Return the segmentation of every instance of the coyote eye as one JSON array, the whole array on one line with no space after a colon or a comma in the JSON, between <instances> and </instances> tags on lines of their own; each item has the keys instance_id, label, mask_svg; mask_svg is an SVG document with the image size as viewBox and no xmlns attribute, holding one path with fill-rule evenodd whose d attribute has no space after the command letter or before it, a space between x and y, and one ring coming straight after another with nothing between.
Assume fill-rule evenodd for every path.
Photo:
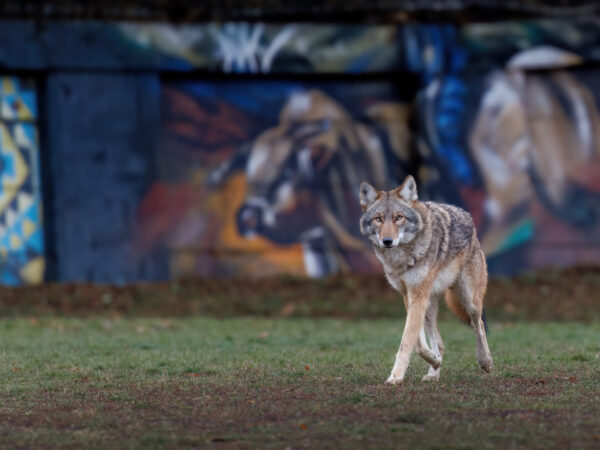
<instances>
[{"instance_id":1,"label":"coyote eye","mask_svg":"<svg viewBox=\"0 0 600 450\"><path fill-rule=\"evenodd\" d=\"M382 218L378 216L379 217L375 217L375 221L379 223L382 223L383 221L383 219Z\"/></svg>"},{"instance_id":2,"label":"coyote eye","mask_svg":"<svg viewBox=\"0 0 600 450\"><path fill-rule=\"evenodd\" d=\"M394 222L395 220L396 222L401 220L403 217L402 215L398 215L394 218Z\"/></svg>"}]
</instances>

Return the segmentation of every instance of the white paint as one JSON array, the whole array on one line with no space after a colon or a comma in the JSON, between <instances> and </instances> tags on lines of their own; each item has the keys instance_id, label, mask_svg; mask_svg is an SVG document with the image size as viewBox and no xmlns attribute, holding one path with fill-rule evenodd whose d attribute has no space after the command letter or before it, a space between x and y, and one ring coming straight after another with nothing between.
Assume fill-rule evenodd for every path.
<instances>
[{"instance_id":1,"label":"white paint","mask_svg":"<svg viewBox=\"0 0 600 450\"><path fill-rule=\"evenodd\" d=\"M584 95L586 87L574 84L574 80L564 74L561 85L565 90L567 94L574 112L575 117L573 121L580 141L580 155L576 155L580 158L584 160L592 158L595 150L594 143L594 125L592 122L592 114L589 109Z\"/></svg>"},{"instance_id":2,"label":"white paint","mask_svg":"<svg viewBox=\"0 0 600 450\"><path fill-rule=\"evenodd\" d=\"M293 94L289 100L287 106L292 117L300 117L307 113L310 109L312 104L311 96L307 93L302 92Z\"/></svg>"},{"instance_id":3,"label":"white paint","mask_svg":"<svg viewBox=\"0 0 600 450\"><path fill-rule=\"evenodd\" d=\"M486 173L497 188L507 188L512 179L513 174L503 157L498 155L495 148L485 145L479 149L481 156L479 159L486 169Z\"/></svg>"},{"instance_id":4,"label":"white paint","mask_svg":"<svg viewBox=\"0 0 600 450\"><path fill-rule=\"evenodd\" d=\"M556 47L548 46L540 46L522 51L511 57L506 66L511 69L531 70L538 69L552 69L563 68L582 64L582 58L576 54Z\"/></svg>"},{"instance_id":5,"label":"white paint","mask_svg":"<svg viewBox=\"0 0 600 450\"><path fill-rule=\"evenodd\" d=\"M219 29L211 29L211 34L217 43L219 55L223 62L223 70L228 73L234 69L241 71L248 71L252 73L263 72L269 72L273 62L278 53L292 38L296 32L296 26L284 26L268 43L266 36L264 24L250 25L246 23L234 24L230 23Z\"/></svg>"},{"instance_id":6,"label":"white paint","mask_svg":"<svg viewBox=\"0 0 600 450\"><path fill-rule=\"evenodd\" d=\"M306 147L297 153L297 160L300 173L308 178L312 177L314 174L314 170L312 164L311 156L311 152L310 148Z\"/></svg>"},{"instance_id":7,"label":"white paint","mask_svg":"<svg viewBox=\"0 0 600 450\"><path fill-rule=\"evenodd\" d=\"M276 212L279 212L286 209L293 204L295 198L294 187L293 183L290 181L286 181L280 185L277 189L275 197L275 204L272 209Z\"/></svg>"},{"instance_id":8,"label":"white paint","mask_svg":"<svg viewBox=\"0 0 600 450\"><path fill-rule=\"evenodd\" d=\"M321 259L321 255L314 252L310 244L311 240L323 239L325 235L324 230L320 227L316 227L305 232L299 237L302 242L304 267L308 276L312 278L317 278L325 276L327 272L327 268L322 266ZM326 261L331 264L331 260Z\"/></svg>"},{"instance_id":9,"label":"white paint","mask_svg":"<svg viewBox=\"0 0 600 450\"><path fill-rule=\"evenodd\" d=\"M263 223L268 226L274 226L276 223L276 216L271 206L267 201L267 200L261 197L248 197L244 203L249 206L255 206L261 211Z\"/></svg>"},{"instance_id":10,"label":"white paint","mask_svg":"<svg viewBox=\"0 0 600 450\"><path fill-rule=\"evenodd\" d=\"M493 110L497 108L503 108L512 103L520 103L520 96L518 90L510 81L510 79L503 75L499 75L494 78L490 88L486 92L481 103L483 108L489 108Z\"/></svg>"},{"instance_id":11,"label":"white paint","mask_svg":"<svg viewBox=\"0 0 600 450\"><path fill-rule=\"evenodd\" d=\"M268 147L262 144L257 143L252 150L247 165L246 170L246 174L249 179L255 179L259 178L259 173L268 162L270 154Z\"/></svg>"},{"instance_id":12,"label":"white paint","mask_svg":"<svg viewBox=\"0 0 600 450\"><path fill-rule=\"evenodd\" d=\"M318 278L324 276L324 274L320 264L318 255L311 249L309 245L303 244L303 260L305 269L308 276L312 278Z\"/></svg>"},{"instance_id":13,"label":"white paint","mask_svg":"<svg viewBox=\"0 0 600 450\"><path fill-rule=\"evenodd\" d=\"M496 199L492 198L487 198L484 203L484 208L486 212L492 219L497 220L502 216L503 212L502 208Z\"/></svg>"}]
</instances>

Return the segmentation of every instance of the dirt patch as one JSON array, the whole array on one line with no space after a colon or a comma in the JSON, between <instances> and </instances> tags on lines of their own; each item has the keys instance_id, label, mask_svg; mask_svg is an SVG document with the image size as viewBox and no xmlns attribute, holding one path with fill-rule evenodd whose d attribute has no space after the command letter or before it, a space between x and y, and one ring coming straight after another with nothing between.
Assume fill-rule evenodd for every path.
<instances>
[{"instance_id":1,"label":"dirt patch","mask_svg":"<svg viewBox=\"0 0 600 450\"><path fill-rule=\"evenodd\" d=\"M285 446L289 445L327 448L329 444L347 443L350 447L373 446L378 447L423 445L425 439L428 446L464 445L474 439L482 439L516 448L569 441L565 433L579 437L584 448L593 446L593 424L589 420L589 409L570 406L568 410L560 407L550 410L531 409L530 391L525 386L535 385L535 380L504 381L504 392L488 391L491 400L500 401L507 392L511 393L510 403L517 407L498 406L488 407L477 399L486 388L485 383L463 399L466 407L456 408L456 393L449 389L437 389L433 386L420 384L398 388L387 386L361 386L345 383L323 383L319 385L303 381L293 388L286 384L254 387L238 385L225 390L217 383L193 383L188 380L172 379L160 387L146 387L140 384L126 387L127 399L115 400L124 394L123 389L89 390L68 397L61 393L38 393L36 402L26 405L4 397L0 417L5 426L25 432L36 428L85 433L95 436L103 436L109 442L145 442L150 447L166 445L170 446L219 445L228 448ZM363 399L355 403L345 401L350 393ZM545 433L543 442L538 440L540 429ZM119 429L118 436L110 431Z\"/></svg>"}]
</instances>

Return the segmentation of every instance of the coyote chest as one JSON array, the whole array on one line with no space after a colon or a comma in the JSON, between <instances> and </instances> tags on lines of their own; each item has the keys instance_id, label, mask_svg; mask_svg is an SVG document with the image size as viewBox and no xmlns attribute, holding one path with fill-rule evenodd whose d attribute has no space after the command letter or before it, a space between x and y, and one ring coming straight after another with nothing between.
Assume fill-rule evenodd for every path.
<instances>
[{"instance_id":1,"label":"coyote chest","mask_svg":"<svg viewBox=\"0 0 600 450\"><path fill-rule=\"evenodd\" d=\"M415 259L402 248L397 248L384 251L375 250L376 256L382 264L386 277L391 285L398 291L403 292L406 287L416 286L422 283L431 273L432 268L428 262L415 263ZM437 273L431 288L432 294L442 293L455 283L460 267L457 262L452 262Z\"/></svg>"}]
</instances>

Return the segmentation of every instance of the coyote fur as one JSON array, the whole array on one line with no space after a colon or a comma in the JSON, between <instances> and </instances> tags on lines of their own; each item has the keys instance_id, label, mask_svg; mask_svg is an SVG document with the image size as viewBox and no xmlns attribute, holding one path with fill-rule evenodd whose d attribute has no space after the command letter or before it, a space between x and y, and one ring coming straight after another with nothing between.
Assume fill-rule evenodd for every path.
<instances>
[{"instance_id":1,"label":"coyote fur","mask_svg":"<svg viewBox=\"0 0 600 450\"><path fill-rule=\"evenodd\" d=\"M487 344L485 320L483 305L487 282L487 271L485 257L481 249L471 216L465 211L455 206L418 200L416 182L410 174L399 188L381 192L366 182L360 184L360 202L363 212L360 222L361 233L368 237L391 285L403 295L407 313L405 328L391 373L386 382L390 384L400 384L403 380L415 345L419 355L431 365L423 380L438 380L444 351L444 346L437 326L438 300L443 294L449 308L458 318L471 325L474 331L477 344L476 358L484 371L489 372L492 366L492 358Z\"/></svg>"}]
</instances>

